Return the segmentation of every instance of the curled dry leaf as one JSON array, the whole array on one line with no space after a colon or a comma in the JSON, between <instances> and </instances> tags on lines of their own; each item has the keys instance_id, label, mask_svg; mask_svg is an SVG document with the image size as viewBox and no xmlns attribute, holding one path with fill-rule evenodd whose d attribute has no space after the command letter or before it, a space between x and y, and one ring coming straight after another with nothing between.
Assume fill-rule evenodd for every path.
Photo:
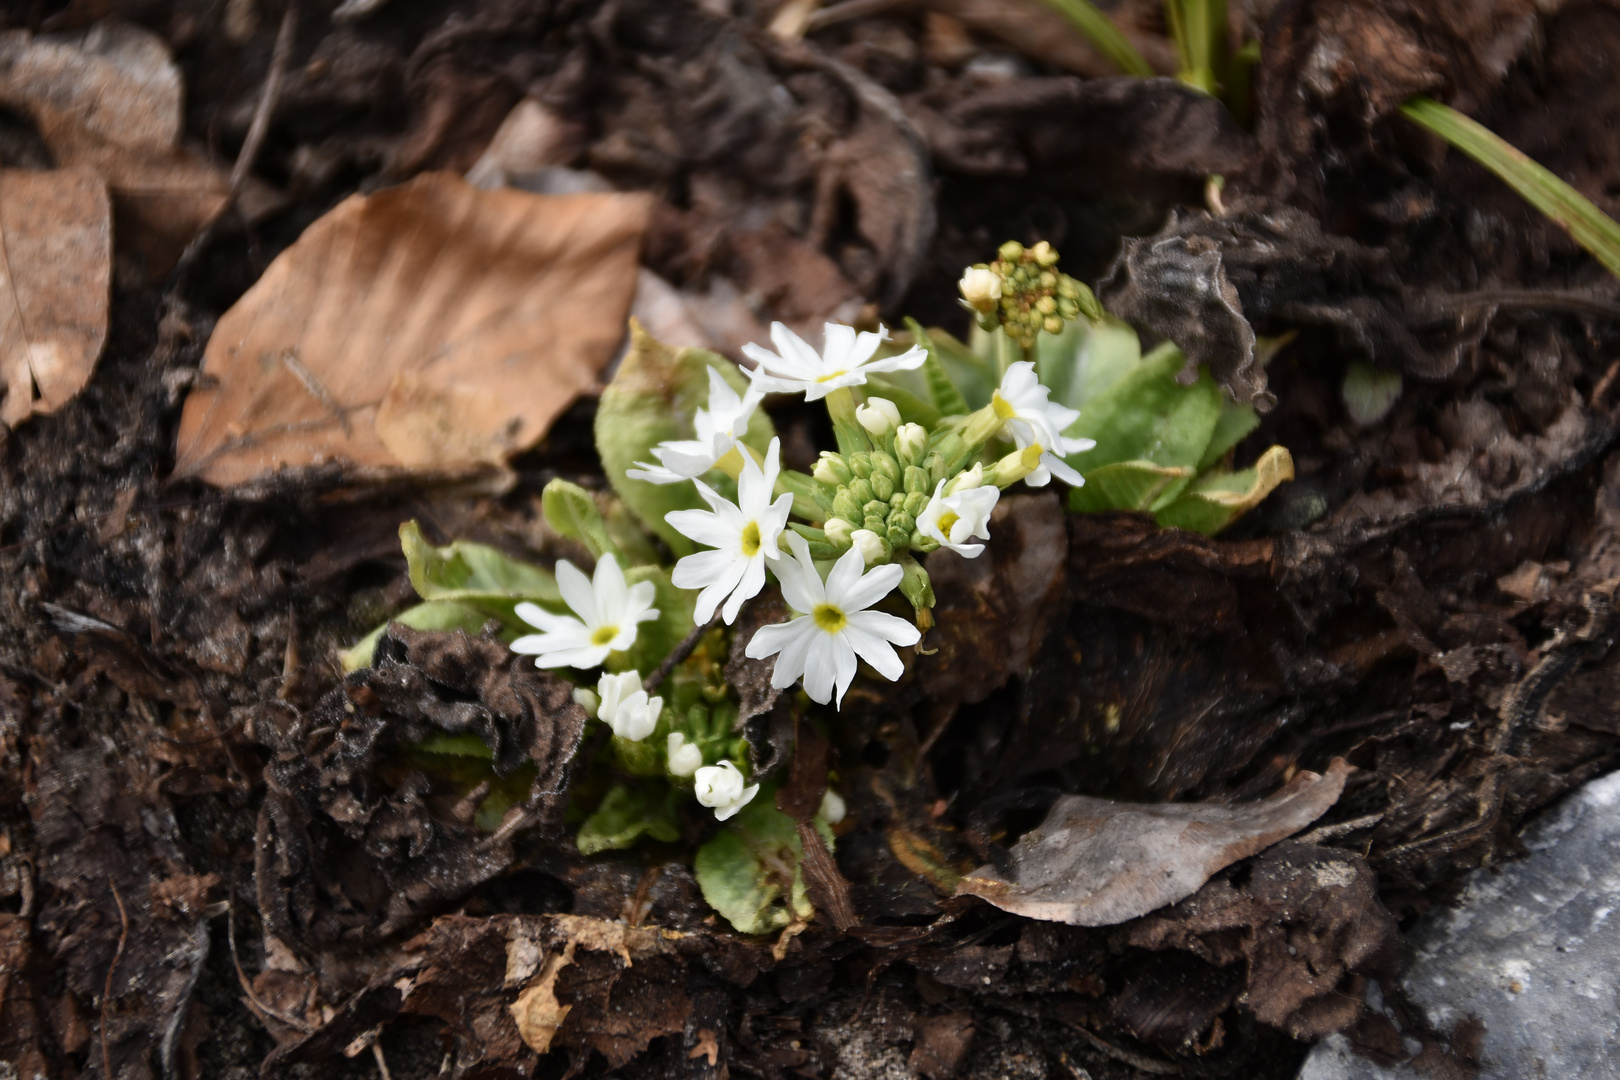
<instances>
[{"instance_id":1,"label":"curled dry leaf","mask_svg":"<svg viewBox=\"0 0 1620 1080\"><path fill-rule=\"evenodd\" d=\"M106 180L121 214L121 238L143 257L147 276L159 275L172 266L187 242L222 210L229 198L230 178L201 155L182 147L182 80L163 38L143 28L106 20L79 34L34 36L22 30L0 35L0 103L29 113L59 165L89 168Z\"/></svg>"},{"instance_id":2,"label":"curled dry leaf","mask_svg":"<svg viewBox=\"0 0 1620 1080\"><path fill-rule=\"evenodd\" d=\"M637 254L649 207L640 195L594 194L550 197L509 190L482 191L451 175L437 172L370 196L352 196L309 228L220 321L208 346L203 369L218 385L190 395L181 420L176 472L226 486L276 470L340 459L364 469L456 470L499 461L538 442L556 416L591 385L618 345L637 279Z\"/></svg>"},{"instance_id":3,"label":"curled dry leaf","mask_svg":"<svg viewBox=\"0 0 1620 1080\"><path fill-rule=\"evenodd\" d=\"M52 413L87 383L106 337L111 267L111 212L106 189L93 172L72 169L47 172L0 170L0 365L5 387L0 419L13 427L33 413Z\"/></svg>"},{"instance_id":4,"label":"curled dry leaf","mask_svg":"<svg viewBox=\"0 0 1620 1080\"><path fill-rule=\"evenodd\" d=\"M1190 896L1216 872L1287 837L1312 822L1337 801L1351 766L1336 757L1325 774L1302 771L1274 795L1251 804L1128 804L1075 795L1060 797L1040 827L1021 838L1011 851L1011 881L991 866L982 867L958 884L957 893L976 895L1004 910L1027 917L1087 926L1114 925Z\"/></svg>"}]
</instances>

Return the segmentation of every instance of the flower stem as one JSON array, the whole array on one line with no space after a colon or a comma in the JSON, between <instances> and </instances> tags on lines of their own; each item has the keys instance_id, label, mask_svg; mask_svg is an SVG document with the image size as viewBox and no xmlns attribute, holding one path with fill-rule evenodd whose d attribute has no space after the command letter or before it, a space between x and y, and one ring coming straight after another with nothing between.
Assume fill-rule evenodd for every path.
<instances>
[{"instance_id":1,"label":"flower stem","mask_svg":"<svg viewBox=\"0 0 1620 1080\"><path fill-rule=\"evenodd\" d=\"M856 404L852 391L846 387L830 391L823 399L834 427L840 453L845 455L871 449L871 444L864 429L856 419Z\"/></svg>"}]
</instances>

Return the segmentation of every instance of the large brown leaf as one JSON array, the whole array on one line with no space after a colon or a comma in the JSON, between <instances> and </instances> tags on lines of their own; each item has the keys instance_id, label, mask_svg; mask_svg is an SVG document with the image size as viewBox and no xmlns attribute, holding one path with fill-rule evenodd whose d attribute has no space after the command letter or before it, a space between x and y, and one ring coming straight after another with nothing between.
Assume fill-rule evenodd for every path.
<instances>
[{"instance_id":1,"label":"large brown leaf","mask_svg":"<svg viewBox=\"0 0 1620 1080\"><path fill-rule=\"evenodd\" d=\"M957 893L977 895L1004 910L1027 917L1087 926L1114 925L1190 896L1216 872L1295 833L1336 803L1351 767L1336 757L1324 775L1303 771L1272 796L1251 804L1130 804L1074 795L1060 797L1040 827L1024 836L1012 849L1010 882L992 866L984 866L961 881Z\"/></svg>"},{"instance_id":2,"label":"large brown leaf","mask_svg":"<svg viewBox=\"0 0 1620 1080\"><path fill-rule=\"evenodd\" d=\"M4 382L4 400L0 404L0 420L13 427L33 413L49 413L60 407L87 383L104 342L107 328L111 263L111 211L105 186L87 170L29 171L0 169L0 369Z\"/></svg>"},{"instance_id":3,"label":"large brown leaf","mask_svg":"<svg viewBox=\"0 0 1620 1080\"><path fill-rule=\"evenodd\" d=\"M619 342L637 279L637 254L649 209L644 197L618 194L540 196L512 190L482 191L448 173L433 173L371 196L352 196L315 223L221 319L207 348L203 369L218 385L194 392L186 402L179 433L176 473L223 485L238 484L276 469L340 459L361 467L450 470L499 461L538 442L553 419L594 382Z\"/></svg>"}]
</instances>

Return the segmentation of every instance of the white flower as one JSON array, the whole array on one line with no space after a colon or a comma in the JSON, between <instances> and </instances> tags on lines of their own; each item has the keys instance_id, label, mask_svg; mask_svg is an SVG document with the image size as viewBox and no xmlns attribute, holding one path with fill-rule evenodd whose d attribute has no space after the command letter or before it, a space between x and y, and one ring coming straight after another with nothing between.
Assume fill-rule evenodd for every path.
<instances>
[{"instance_id":1,"label":"white flower","mask_svg":"<svg viewBox=\"0 0 1620 1080\"><path fill-rule=\"evenodd\" d=\"M898 428L895 435L896 453L903 464L919 464L927 447L928 432L924 427L915 423L905 423Z\"/></svg>"},{"instance_id":2,"label":"white flower","mask_svg":"<svg viewBox=\"0 0 1620 1080\"><path fill-rule=\"evenodd\" d=\"M685 510L669 512L665 519L680 533L715 550L698 552L680 559L672 573L672 582L680 588L701 589L693 616L697 625L707 624L722 599L726 599L723 615L727 625L735 620L743 603L759 593L765 583L765 560L781 558L778 539L785 527L792 505L792 494L783 494L771 503L771 494L778 478L780 442L773 437L767 452L763 471L747 454L738 481L738 504L733 504L699 480L692 481L713 511Z\"/></svg>"},{"instance_id":3,"label":"white flower","mask_svg":"<svg viewBox=\"0 0 1620 1080\"><path fill-rule=\"evenodd\" d=\"M631 741L639 741L647 737L656 727L663 705L662 697L650 697L642 687L642 680L638 672L629 671L617 674L603 673L598 684L599 706L596 714L597 718L608 724L615 734Z\"/></svg>"},{"instance_id":4,"label":"white flower","mask_svg":"<svg viewBox=\"0 0 1620 1080\"><path fill-rule=\"evenodd\" d=\"M1096 444L1090 439L1066 437L1061 433L1078 419L1079 412L1048 400L1049 389L1038 382L1033 362L1021 361L1010 365L992 399L993 409L1020 449L1034 446L1041 449L1040 463L1026 478L1028 485L1034 487L1046 486L1053 474L1072 486L1081 486L1084 482L1079 473L1061 459L1067 455L1091 449Z\"/></svg>"},{"instance_id":5,"label":"white flower","mask_svg":"<svg viewBox=\"0 0 1620 1080\"><path fill-rule=\"evenodd\" d=\"M898 408L892 401L879 397L872 397L856 408L856 420L873 436L880 439L899 426L901 420Z\"/></svg>"},{"instance_id":6,"label":"white flower","mask_svg":"<svg viewBox=\"0 0 1620 1080\"><path fill-rule=\"evenodd\" d=\"M947 482L945 494L952 495L958 492L984 486L984 467L982 463L976 462L971 468L962 472Z\"/></svg>"},{"instance_id":7,"label":"white flower","mask_svg":"<svg viewBox=\"0 0 1620 1080\"><path fill-rule=\"evenodd\" d=\"M967 558L973 558L982 553L984 545L966 542L971 538L989 540L988 519L1001 494L996 487L983 486L963 487L954 494L944 495L945 481L940 480L929 502L917 519L918 530L947 548Z\"/></svg>"},{"instance_id":8,"label":"white flower","mask_svg":"<svg viewBox=\"0 0 1620 1080\"><path fill-rule=\"evenodd\" d=\"M851 542L855 530L852 523L842 518L834 517L827 519L823 524L823 531L829 543L840 546L846 545Z\"/></svg>"},{"instance_id":9,"label":"white flower","mask_svg":"<svg viewBox=\"0 0 1620 1080\"><path fill-rule=\"evenodd\" d=\"M789 606L803 615L786 623L762 626L745 649L747 657L761 659L778 654L772 678L773 687L786 688L802 675L807 694L823 705L832 698L835 684L839 703L854 677L859 656L890 681L900 678L905 666L891 644L913 645L921 638L918 629L906 620L869 609L898 585L904 573L900 566L889 564L864 572L861 552L854 547L837 561L823 583L803 538L791 532L786 536L794 558L780 560L773 566Z\"/></svg>"},{"instance_id":10,"label":"white flower","mask_svg":"<svg viewBox=\"0 0 1620 1080\"><path fill-rule=\"evenodd\" d=\"M962 298L961 302L964 307L977 312L987 313L994 310L995 304L1002 296L1002 279L998 274L987 268L968 267L959 282L959 288Z\"/></svg>"},{"instance_id":11,"label":"white flower","mask_svg":"<svg viewBox=\"0 0 1620 1080\"><path fill-rule=\"evenodd\" d=\"M758 784L744 786L744 778L735 765L729 761L723 760L716 765L698 768L695 772L696 797L701 804L714 809L717 820L724 821L733 816L755 796L760 788Z\"/></svg>"},{"instance_id":12,"label":"white flower","mask_svg":"<svg viewBox=\"0 0 1620 1080\"><path fill-rule=\"evenodd\" d=\"M611 652L629 648L636 640L639 623L657 618L659 613L652 605L656 590L650 581L627 586L622 571L613 555L605 554L598 560L592 579L567 560L559 560L555 575L564 600L577 617L554 614L530 602L516 604L516 615L543 632L518 638L510 647L515 653L536 655L536 666L544 668L564 667L589 668L599 666Z\"/></svg>"},{"instance_id":13,"label":"white flower","mask_svg":"<svg viewBox=\"0 0 1620 1080\"><path fill-rule=\"evenodd\" d=\"M825 326L825 347L821 354L781 323L772 323L771 338L779 353L773 353L752 342L743 346L743 352L760 366L748 373L756 387L765 392L804 392L808 401L821 400L832 390L865 384L868 373L915 369L924 363L927 354L917 346L901 355L880 360L870 359L887 336L887 331L856 333L853 327L828 322Z\"/></svg>"},{"instance_id":14,"label":"white flower","mask_svg":"<svg viewBox=\"0 0 1620 1080\"><path fill-rule=\"evenodd\" d=\"M874 531L862 528L853 531L849 536L854 549L860 553L864 565L870 566L884 560L888 553L885 547L883 539Z\"/></svg>"},{"instance_id":15,"label":"white flower","mask_svg":"<svg viewBox=\"0 0 1620 1080\"><path fill-rule=\"evenodd\" d=\"M687 742L684 735L679 732L670 732L667 741L667 768L673 776L684 777L693 775L703 764L703 754L696 744Z\"/></svg>"},{"instance_id":16,"label":"white flower","mask_svg":"<svg viewBox=\"0 0 1620 1080\"><path fill-rule=\"evenodd\" d=\"M708 369L710 387L708 408L697 408L693 421L695 437L689 440L663 441L653 448L652 453L663 464L637 463L638 468L627 470L628 477L657 484L669 484L701 476L734 448L739 438L746 432L750 418L763 396L763 391L751 385L745 394L740 397L714 367Z\"/></svg>"},{"instance_id":17,"label":"white flower","mask_svg":"<svg viewBox=\"0 0 1620 1080\"><path fill-rule=\"evenodd\" d=\"M837 825L843 820L847 812L846 802L837 792L830 788L825 791L818 814L830 825Z\"/></svg>"}]
</instances>

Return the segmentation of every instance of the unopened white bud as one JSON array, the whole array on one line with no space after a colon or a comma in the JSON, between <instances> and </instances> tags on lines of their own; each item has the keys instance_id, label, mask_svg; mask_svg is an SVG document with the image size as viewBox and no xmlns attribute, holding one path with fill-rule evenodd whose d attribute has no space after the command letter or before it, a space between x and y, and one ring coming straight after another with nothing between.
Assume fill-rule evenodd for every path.
<instances>
[{"instance_id":1,"label":"unopened white bud","mask_svg":"<svg viewBox=\"0 0 1620 1080\"><path fill-rule=\"evenodd\" d=\"M667 753L668 771L673 775L679 777L692 776L703 764L703 754L697 745L686 741L685 736L679 732L671 732L667 740Z\"/></svg>"},{"instance_id":2,"label":"unopened white bud","mask_svg":"<svg viewBox=\"0 0 1620 1080\"><path fill-rule=\"evenodd\" d=\"M695 793L700 804L714 809L717 820L724 821L733 816L758 793L759 784L745 786L745 778L733 763L724 760L713 766L703 766L695 771Z\"/></svg>"},{"instance_id":3,"label":"unopened white bud","mask_svg":"<svg viewBox=\"0 0 1620 1080\"><path fill-rule=\"evenodd\" d=\"M892 401L879 397L872 397L856 409L856 419L873 437L882 438L895 429L900 423L900 416L898 408Z\"/></svg>"},{"instance_id":4,"label":"unopened white bud","mask_svg":"<svg viewBox=\"0 0 1620 1080\"><path fill-rule=\"evenodd\" d=\"M847 811L845 800L833 789L829 788L825 791L818 814L830 825L836 826L845 818Z\"/></svg>"},{"instance_id":5,"label":"unopened white bud","mask_svg":"<svg viewBox=\"0 0 1620 1080\"><path fill-rule=\"evenodd\" d=\"M897 429L895 437L895 448L897 454L905 464L915 464L919 462L926 451L928 436L927 430L917 423L905 423Z\"/></svg>"},{"instance_id":6,"label":"unopened white bud","mask_svg":"<svg viewBox=\"0 0 1620 1080\"><path fill-rule=\"evenodd\" d=\"M591 719L597 718L600 705L600 698L596 693L588 688L580 687L573 690L572 695L574 702L580 706Z\"/></svg>"},{"instance_id":7,"label":"unopened white bud","mask_svg":"<svg viewBox=\"0 0 1620 1080\"><path fill-rule=\"evenodd\" d=\"M842 547L849 545L855 528L851 522L838 517L833 517L826 520L823 525L823 531L829 543Z\"/></svg>"},{"instance_id":8,"label":"unopened white bud","mask_svg":"<svg viewBox=\"0 0 1620 1080\"><path fill-rule=\"evenodd\" d=\"M960 491L969 490L982 486L984 482L984 467L981 463L976 462L971 469L966 470L959 474L948 482L944 492L946 496L953 495Z\"/></svg>"},{"instance_id":9,"label":"unopened white bud","mask_svg":"<svg viewBox=\"0 0 1620 1080\"><path fill-rule=\"evenodd\" d=\"M883 541L874 531L862 528L854 531L850 537L851 544L859 551L866 565L871 566L886 559L887 553Z\"/></svg>"},{"instance_id":10,"label":"unopened white bud","mask_svg":"<svg viewBox=\"0 0 1620 1080\"><path fill-rule=\"evenodd\" d=\"M830 487L838 487L841 482L826 456L822 456L817 462L812 471L813 477L818 481Z\"/></svg>"},{"instance_id":11,"label":"unopened white bud","mask_svg":"<svg viewBox=\"0 0 1620 1080\"><path fill-rule=\"evenodd\" d=\"M595 696L599 703L592 715L612 726L623 701L633 694L641 690L641 677L637 671L629 671L616 674L604 673L600 678Z\"/></svg>"},{"instance_id":12,"label":"unopened white bud","mask_svg":"<svg viewBox=\"0 0 1620 1080\"><path fill-rule=\"evenodd\" d=\"M986 313L992 311L1002 295L1002 281L1000 275L987 268L968 267L965 271L959 283L963 306L975 311Z\"/></svg>"}]
</instances>

